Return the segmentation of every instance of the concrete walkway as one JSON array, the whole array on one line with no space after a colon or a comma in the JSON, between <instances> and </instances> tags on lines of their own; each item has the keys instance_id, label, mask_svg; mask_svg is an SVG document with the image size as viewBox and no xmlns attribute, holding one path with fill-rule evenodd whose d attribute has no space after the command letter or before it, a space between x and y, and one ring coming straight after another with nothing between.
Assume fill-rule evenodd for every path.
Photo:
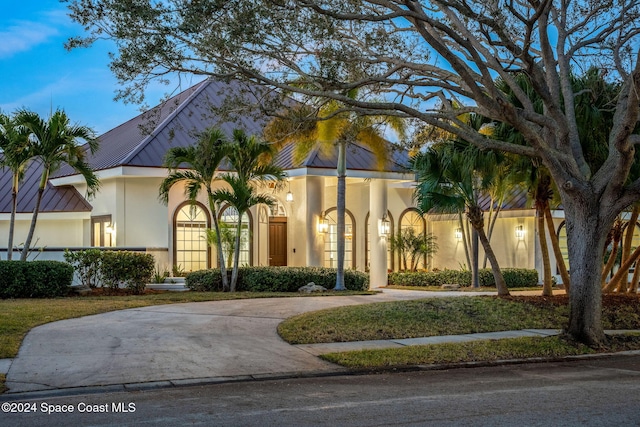
<instances>
[{"instance_id":1,"label":"concrete walkway","mask_svg":"<svg viewBox=\"0 0 640 427\"><path fill-rule=\"evenodd\" d=\"M365 296L254 299L164 305L118 311L50 323L33 329L26 335L17 358L0 362L0 372L7 372L8 393L116 385L131 389L245 379L340 372L345 369L318 359L316 355L328 352L422 344L439 342L554 334L558 331L522 331L373 342L342 343L292 346L281 339L276 332L277 325L288 317L305 312L334 307L379 302L435 297L477 295L481 293L404 291L385 289L381 294Z\"/></svg>"}]
</instances>

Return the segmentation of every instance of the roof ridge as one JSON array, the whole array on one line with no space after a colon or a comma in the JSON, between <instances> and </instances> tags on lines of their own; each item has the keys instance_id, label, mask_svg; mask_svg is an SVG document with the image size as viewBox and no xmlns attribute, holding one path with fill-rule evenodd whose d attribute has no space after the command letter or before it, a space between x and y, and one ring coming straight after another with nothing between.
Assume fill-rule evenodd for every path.
<instances>
[{"instance_id":1,"label":"roof ridge","mask_svg":"<svg viewBox=\"0 0 640 427\"><path fill-rule=\"evenodd\" d=\"M205 87L211 83L210 79L205 79L204 81L199 83L197 88L186 98L179 104L177 108L173 111L157 126L155 128L152 133L146 136L120 163L120 165L125 165L131 161L151 140L155 138L166 125L170 122L183 110L188 106L192 99L193 99L203 91ZM187 88L184 92L192 88ZM169 103L170 99L165 102Z\"/></svg>"}]
</instances>

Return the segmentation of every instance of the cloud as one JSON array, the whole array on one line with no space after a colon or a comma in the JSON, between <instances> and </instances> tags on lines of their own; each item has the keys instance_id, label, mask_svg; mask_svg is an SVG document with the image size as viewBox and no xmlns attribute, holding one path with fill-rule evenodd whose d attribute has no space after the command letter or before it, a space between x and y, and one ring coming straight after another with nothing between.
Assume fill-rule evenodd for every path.
<instances>
[{"instance_id":1,"label":"cloud","mask_svg":"<svg viewBox=\"0 0 640 427\"><path fill-rule=\"evenodd\" d=\"M26 21L19 21L9 27L4 31L0 31L0 38L3 42L0 45L0 59L8 58L17 53L27 51L33 47L44 43L50 38L60 34L56 28L42 23Z\"/></svg>"}]
</instances>

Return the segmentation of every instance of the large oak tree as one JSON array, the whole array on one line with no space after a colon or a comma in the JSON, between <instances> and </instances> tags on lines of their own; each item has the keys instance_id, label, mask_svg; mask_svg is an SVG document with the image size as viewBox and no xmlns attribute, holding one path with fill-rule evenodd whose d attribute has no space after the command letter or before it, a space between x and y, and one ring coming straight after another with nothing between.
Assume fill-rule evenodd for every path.
<instances>
[{"instance_id":1,"label":"large oak tree","mask_svg":"<svg viewBox=\"0 0 640 427\"><path fill-rule=\"evenodd\" d=\"M244 78L306 96L334 98L357 112L402 116L438 126L481 148L496 149L537 158L545 165L558 186L566 216L572 287L569 332L576 339L596 346L605 339L601 322L600 267L606 236L617 214L640 198L640 181L627 182L639 136L631 134L638 120L640 88L639 38L640 24L640 0L429 0L163 0L70 0L72 18L86 27L87 36L69 40L69 47L88 45L99 38L112 39L117 47L110 66L124 86L120 96L138 101L148 83L176 72ZM588 166L579 136L571 79L572 71L592 65L608 70L610 78L621 81L613 126L608 136L608 157L598 169ZM457 118L466 111L510 124L523 135L527 145L516 145L482 136ZM543 104L543 113L537 112L528 95L521 90L512 73L516 71L526 73ZM497 76L518 96L520 107L509 101L495 83ZM354 100L347 95L356 88L362 95L377 94L377 101Z\"/></svg>"}]
</instances>

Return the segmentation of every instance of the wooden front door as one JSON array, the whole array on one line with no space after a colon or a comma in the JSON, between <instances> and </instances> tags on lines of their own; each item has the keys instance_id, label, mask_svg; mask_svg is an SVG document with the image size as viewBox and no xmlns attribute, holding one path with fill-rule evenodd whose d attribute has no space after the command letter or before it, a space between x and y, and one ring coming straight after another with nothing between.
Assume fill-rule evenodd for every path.
<instances>
[{"instance_id":1,"label":"wooden front door","mask_svg":"<svg viewBox=\"0 0 640 427\"><path fill-rule=\"evenodd\" d=\"M269 217L269 266L287 266L287 217Z\"/></svg>"}]
</instances>

